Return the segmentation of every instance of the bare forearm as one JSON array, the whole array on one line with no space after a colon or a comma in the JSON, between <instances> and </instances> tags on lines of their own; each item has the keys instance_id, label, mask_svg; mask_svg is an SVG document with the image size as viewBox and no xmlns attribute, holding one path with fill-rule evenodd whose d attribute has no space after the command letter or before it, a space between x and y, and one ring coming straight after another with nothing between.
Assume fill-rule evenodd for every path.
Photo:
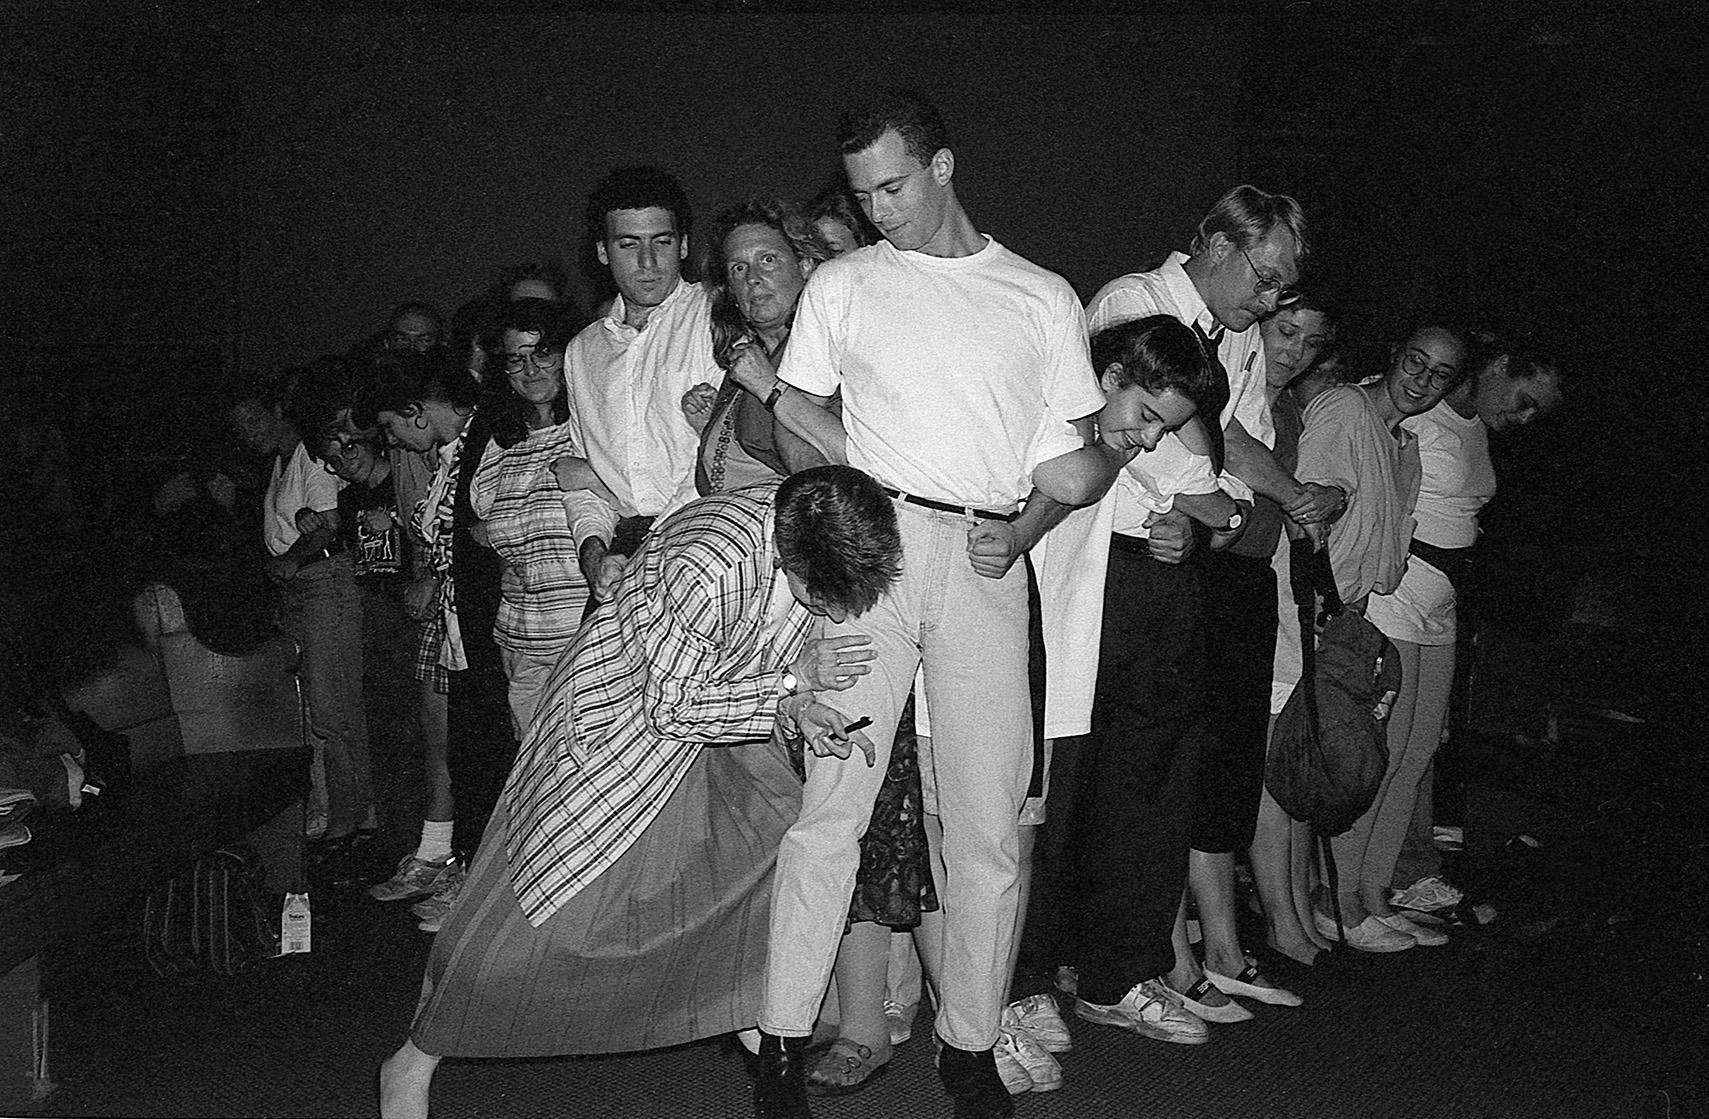
<instances>
[{"instance_id":1,"label":"bare forearm","mask_svg":"<svg viewBox=\"0 0 1709 1119\"><path fill-rule=\"evenodd\" d=\"M833 414L819 398L787 386L775 402L774 413L777 433L793 435L825 463L847 464L846 433L839 417Z\"/></svg>"},{"instance_id":2,"label":"bare forearm","mask_svg":"<svg viewBox=\"0 0 1709 1119\"><path fill-rule=\"evenodd\" d=\"M1236 421L1231 421L1225 429L1225 456L1224 471L1245 483L1255 492L1282 504L1287 504L1299 495L1301 488L1299 482L1277 462L1273 452L1252 436Z\"/></svg>"},{"instance_id":3,"label":"bare forearm","mask_svg":"<svg viewBox=\"0 0 1709 1119\"><path fill-rule=\"evenodd\" d=\"M1028 551L1049 531L1064 520L1074 507L1056 500L1035 488L1026 500L1023 508L1013 523L1019 550L1023 552Z\"/></svg>"}]
</instances>

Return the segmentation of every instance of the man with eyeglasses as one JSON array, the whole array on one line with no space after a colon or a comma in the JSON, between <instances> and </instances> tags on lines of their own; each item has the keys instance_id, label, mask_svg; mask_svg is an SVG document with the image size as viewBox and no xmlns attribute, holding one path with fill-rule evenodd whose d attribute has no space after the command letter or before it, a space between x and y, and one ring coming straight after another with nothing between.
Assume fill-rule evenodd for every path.
<instances>
[{"instance_id":1,"label":"man with eyeglasses","mask_svg":"<svg viewBox=\"0 0 1709 1119\"><path fill-rule=\"evenodd\" d=\"M700 436L683 413L682 398L696 385L720 386L723 376L712 355L710 297L703 285L684 281L680 270L689 253L690 206L681 185L656 166L616 170L594 190L588 201L586 225L600 262L609 268L619 292L609 311L576 335L565 351L565 372L575 444L585 449L588 464L617 499L617 509L589 490L574 490L567 500L580 562L595 602L608 599L611 585L654 521L696 497L695 473Z\"/></svg>"}]
</instances>

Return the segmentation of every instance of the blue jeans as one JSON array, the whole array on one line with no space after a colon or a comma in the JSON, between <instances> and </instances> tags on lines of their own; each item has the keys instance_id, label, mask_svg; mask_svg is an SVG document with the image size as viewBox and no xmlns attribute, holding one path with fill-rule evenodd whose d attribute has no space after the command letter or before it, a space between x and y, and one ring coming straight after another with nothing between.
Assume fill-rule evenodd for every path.
<instances>
[{"instance_id":1,"label":"blue jeans","mask_svg":"<svg viewBox=\"0 0 1709 1119\"><path fill-rule=\"evenodd\" d=\"M280 624L300 649L299 677L304 695L311 740L324 757L327 781L327 837L343 836L361 825L373 806L368 733L362 695L362 609L350 556L346 553L305 566L281 591Z\"/></svg>"}]
</instances>

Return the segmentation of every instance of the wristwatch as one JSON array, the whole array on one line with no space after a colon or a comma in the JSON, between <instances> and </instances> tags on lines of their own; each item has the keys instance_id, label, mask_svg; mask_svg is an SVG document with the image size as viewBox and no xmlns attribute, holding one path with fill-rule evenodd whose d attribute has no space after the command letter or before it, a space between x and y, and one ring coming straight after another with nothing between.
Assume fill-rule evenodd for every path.
<instances>
[{"instance_id":1,"label":"wristwatch","mask_svg":"<svg viewBox=\"0 0 1709 1119\"><path fill-rule=\"evenodd\" d=\"M774 410L778 401L788 386L779 379L763 402L763 407L769 412Z\"/></svg>"},{"instance_id":2,"label":"wristwatch","mask_svg":"<svg viewBox=\"0 0 1709 1119\"><path fill-rule=\"evenodd\" d=\"M1240 529L1244 523L1244 516L1237 504L1235 509L1231 515L1226 525L1212 530L1217 533L1222 534L1232 533Z\"/></svg>"},{"instance_id":3,"label":"wristwatch","mask_svg":"<svg viewBox=\"0 0 1709 1119\"><path fill-rule=\"evenodd\" d=\"M785 696L792 696L798 694L801 689L801 681L791 670L785 669L781 675L779 685L781 694Z\"/></svg>"}]
</instances>

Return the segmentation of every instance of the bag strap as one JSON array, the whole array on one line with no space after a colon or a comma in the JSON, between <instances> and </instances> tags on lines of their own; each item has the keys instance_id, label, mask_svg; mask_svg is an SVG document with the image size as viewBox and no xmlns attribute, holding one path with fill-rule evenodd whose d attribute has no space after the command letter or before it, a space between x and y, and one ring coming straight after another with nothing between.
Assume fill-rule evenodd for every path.
<instances>
[{"instance_id":1,"label":"bag strap","mask_svg":"<svg viewBox=\"0 0 1709 1119\"><path fill-rule=\"evenodd\" d=\"M1345 608L1339 593L1327 547L1314 551L1312 563L1312 579L1317 595L1323 600L1323 615L1325 619L1337 617L1344 612Z\"/></svg>"},{"instance_id":2,"label":"bag strap","mask_svg":"<svg viewBox=\"0 0 1709 1119\"><path fill-rule=\"evenodd\" d=\"M1290 586L1298 613L1301 647L1301 677L1297 686L1301 688L1312 728L1319 726L1317 699L1315 687L1315 635L1317 608L1318 553L1308 536L1290 540Z\"/></svg>"},{"instance_id":3,"label":"bag strap","mask_svg":"<svg viewBox=\"0 0 1709 1119\"><path fill-rule=\"evenodd\" d=\"M1321 853L1323 872L1340 946L1346 948L1345 926L1339 901L1338 878L1338 869L1333 853L1330 837L1313 827L1312 832Z\"/></svg>"}]
</instances>

